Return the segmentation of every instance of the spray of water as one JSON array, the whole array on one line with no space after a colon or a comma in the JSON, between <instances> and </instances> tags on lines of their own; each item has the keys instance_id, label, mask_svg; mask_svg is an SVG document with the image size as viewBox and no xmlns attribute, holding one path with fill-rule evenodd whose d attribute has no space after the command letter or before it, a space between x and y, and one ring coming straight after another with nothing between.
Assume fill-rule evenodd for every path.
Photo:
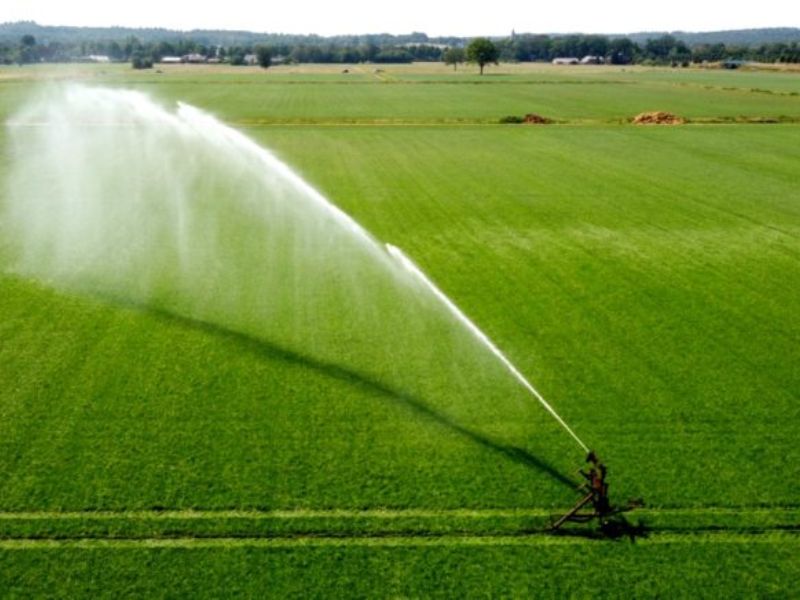
<instances>
[{"instance_id":1,"label":"spray of water","mask_svg":"<svg viewBox=\"0 0 800 600\"><path fill-rule=\"evenodd\" d=\"M418 342L434 335L440 340L459 324L496 357L584 449L588 448L506 357L398 248L387 246L388 252L364 229L266 149L207 114L183 103L173 114L138 92L71 86L48 91L46 99L32 102L9 122L11 167L2 221L4 237L12 243L14 271L60 288L98 294L157 308L252 335L317 358L366 370L378 378L454 361L452 350Z\"/></svg>"},{"instance_id":2,"label":"spray of water","mask_svg":"<svg viewBox=\"0 0 800 600\"><path fill-rule=\"evenodd\" d=\"M448 310L452 315L470 331L488 350L494 354L523 387L531 393L538 401L572 437L581 447L585 452L589 453L589 448L566 423L554 409L482 330L459 309L448 296L443 293L424 273L420 268L397 247L387 244L387 250L403 267L423 284Z\"/></svg>"},{"instance_id":3,"label":"spray of water","mask_svg":"<svg viewBox=\"0 0 800 600\"><path fill-rule=\"evenodd\" d=\"M404 309L393 306L402 288L393 273L392 262L368 233L270 152L208 114L184 104L173 113L138 92L76 86L48 90L45 98L32 101L9 122L10 167L3 214L4 237L11 244L13 271L58 287L153 307L263 338L285 348L300 349L313 356L338 360L347 337L361 350L379 344L377 320L383 314L390 327Z\"/></svg>"}]
</instances>

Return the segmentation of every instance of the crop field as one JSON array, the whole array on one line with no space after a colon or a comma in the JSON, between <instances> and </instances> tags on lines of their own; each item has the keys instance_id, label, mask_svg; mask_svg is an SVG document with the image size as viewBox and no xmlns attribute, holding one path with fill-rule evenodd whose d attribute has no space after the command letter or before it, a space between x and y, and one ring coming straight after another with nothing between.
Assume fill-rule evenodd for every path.
<instances>
[{"instance_id":1,"label":"crop field","mask_svg":"<svg viewBox=\"0 0 800 600\"><path fill-rule=\"evenodd\" d=\"M46 96L65 81L144 92L171 111L177 100L199 107L268 148L377 239L400 247L492 338L608 467L612 501L645 500L627 519L642 526L636 541L598 539L592 526L573 525L563 536L547 532L549 520L574 505L584 453L551 416L463 332L440 328L428 335L390 298L381 298L367 346L356 342L337 313L339 305L368 306L373 289L357 289L322 312L288 316L267 336L244 315L244 327L122 297L70 291L49 280L19 273L4 205L11 196L13 153L8 127L0 131L0 589L13 596L204 596L350 597L789 596L800 574L800 506L797 481L800 425L800 74L791 72L500 65L481 78L470 67L355 65L269 68L169 67L142 73L114 66L0 68L0 120L7 122L32 98ZM253 296L261 258L245 247L237 255L236 285ZM247 219L219 210L220 227L233 247L249 239ZM660 110L673 112L689 121L680 126L635 126L629 122L637 113ZM554 120L551 125L498 124L502 117L531 113ZM155 247L147 253L154 264L168 259ZM214 315L214 296L202 299Z\"/></svg>"}]
</instances>

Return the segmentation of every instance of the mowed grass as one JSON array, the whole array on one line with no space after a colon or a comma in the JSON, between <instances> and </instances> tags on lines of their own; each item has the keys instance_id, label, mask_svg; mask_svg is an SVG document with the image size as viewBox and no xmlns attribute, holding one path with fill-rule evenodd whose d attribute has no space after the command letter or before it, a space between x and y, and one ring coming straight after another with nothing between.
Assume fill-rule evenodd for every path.
<instances>
[{"instance_id":1,"label":"mowed grass","mask_svg":"<svg viewBox=\"0 0 800 600\"><path fill-rule=\"evenodd\" d=\"M555 120L578 123L627 121L643 111L665 110L699 121L741 119L800 119L800 77L795 73L761 73L697 69L658 69L607 67L555 67L547 65L503 65L489 69L482 78L471 66L456 71L440 66L345 66L327 66L319 70L306 67L275 67L266 71L254 68L163 66L154 71L134 72L122 66L92 66L28 69L0 68L0 77L7 95L17 95L37 80L78 81L91 85L106 85L140 89L168 103L178 100L194 104L237 124L306 123L310 124L361 123L495 123L504 116L537 113Z\"/></svg>"},{"instance_id":2,"label":"mowed grass","mask_svg":"<svg viewBox=\"0 0 800 600\"><path fill-rule=\"evenodd\" d=\"M57 590L57 594L195 592L253 594L269 586L275 595L544 595L587 593L587 573L608 578L610 595L782 593L796 575L796 490L789 465L796 464L799 378L795 365L800 277L800 156L795 125L739 125L650 128L608 125L538 128L506 126L396 126L252 127L244 131L273 150L380 239L401 246L505 350L573 427L609 463L613 501L642 496L652 509L639 515L653 532L634 547L541 536L549 514L575 501L569 485L582 458L578 445L511 381L483 364L473 373L440 362L411 375L398 363L395 378L380 380L350 365L386 359L353 355L343 336L341 361L320 362L300 350L180 317L92 298L70 296L6 273L0 280L0 537L7 590ZM588 82L600 71L510 71L495 83L436 84L326 83L337 72L285 73L294 83L276 83L259 73L175 72L176 82L143 83L139 74L111 73L119 84L202 105L229 121L294 119L334 125L345 117L436 120L520 112L534 96L557 107L574 93L576 115L600 122L644 101L672 98L716 116L721 105L705 105L709 92L731 101L731 115L797 114L794 96L701 88L694 70L678 85L663 81L672 71L635 71L632 84ZM7 117L31 87L17 80L0 84L0 106ZM790 75L746 73L738 87L775 87ZM396 79L459 77L404 68L384 71ZM547 78L584 77L583 83L532 83ZM0 177L8 167L7 145L1 144ZM452 340L419 339L419 346L452 344ZM178 547L145 548L163 541Z\"/></svg>"},{"instance_id":3,"label":"mowed grass","mask_svg":"<svg viewBox=\"0 0 800 600\"><path fill-rule=\"evenodd\" d=\"M283 543L266 540L261 544L222 549L211 544L192 546L138 548L119 543L117 548L50 547L4 552L0 572L9 594L75 597L163 596L250 597L452 597L477 598L500 595L507 597L621 596L646 598L664 594L673 597L742 597L758 591L762 597L783 597L790 582L798 575L796 535L777 539L729 540L718 543L685 543L677 539L659 544L599 544L572 542L533 546L511 540L495 544L472 538L455 545L441 545L429 540L402 540L394 544Z\"/></svg>"},{"instance_id":4,"label":"mowed grass","mask_svg":"<svg viewBox=\"0 0 800 600\"><path fill-rule=\"evenodd\" d=\"M756 93L746 88L723 89L717 86L684 86L662 81L644 81L625 77L596 81L586 78L566 80L485 79L465 82L460 76L452 79L440 78L423 81L390 80L352 83L338 82L319 83L319 93L308 93L301 81L290 83L263 76L260 81L242 85L233 96L228 82L199 86L192 83L169 85L165 91L157 81L137 86L165 98L178 97L219 114L235 122L268 124L277 122L322 123L352 122L495 123L504 116L536 113L551 119L573 122L625 121L642 112L664 110L689 118L711 120L741 117L762 118L797 118L800 114L800 95Z\"/></svg>"},{"instance_id":5,"label":"mowed grass","mask_svg":"<svg viewBox=\"0 0 800 600\"><path fill-rule=\"evenodd\" d=\"M793 313L800 271L797 267L800 201L796 170L800 153L789 148L797 132L793 127L765 129L734 127L667 129L602 128L573 130L404 130L391 135L391 147L378 131L357 129L317 132L313 153L294 151L292 132L271 130L261 135L325 189L335 189L335 201L358 215L380 237L404 247L478 321L541 386L579 432L598 432L600 439L616 439L609 452L624 451L623 461L638 465L624 494L667 505L795 503L783 473L763 468L757 456L770 463L795 454L791 448L797 414L798 375L791 362L775 358L792 355L800 324ZM379 185L383 172L390 169L396 179L392 185Z\"/></svg>"}]
</instances>

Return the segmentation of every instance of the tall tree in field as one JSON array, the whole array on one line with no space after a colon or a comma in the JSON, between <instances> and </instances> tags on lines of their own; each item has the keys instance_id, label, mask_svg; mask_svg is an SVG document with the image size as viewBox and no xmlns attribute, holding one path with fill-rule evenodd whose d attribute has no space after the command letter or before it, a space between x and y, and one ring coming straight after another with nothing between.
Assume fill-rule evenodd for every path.
<instances>
[{"instance_id":1,"label":"tall tree in field","mask_svg":"<svg viewBox=\"0 0 800 600\"><path fill-rule=\"evenodd\" d=\"M465 60L465 52L463 48L454 47L450 47L445 50L443 54L443 60L446 65L453 65L455 72L458 63L463 63Z\"/></svg>"},{"instance_id":2,"label":"tall tree in field","mask_svg":"<svg viewBox=\"0 0 800 600\"><path fill-rule=\"evenodd\" d=\"M36 61L36 41L34 36L29 34L22 36L17 54L18 58L17 62L20 64L27 63L31 63Z\"/></svg>"},{"instance_id":3,"label":"tall tree in field","mask_svg":"<svg viewBox=\"0 0 800 600\"><path fill-rule=\"evenodd\" d=\"M499 49L492 41L486 38L476 38L471 41L466 50L466 56L468 61L479 64L480 70L482 76L485 65L491 63L497 64L499 56Z\"/></svg>"},{"instance_id":4,"label":"tall tree in field","mask_svg":"<svg viewBox=\"0 0 800 600\"><path fill-rule=\"evenodd\" d=\"M263 68L267 69L271 65L272 55L272 51L270 47L264 46L258 46L255 48L255 52L258 64Z\"/></svg>"}]
</instances>

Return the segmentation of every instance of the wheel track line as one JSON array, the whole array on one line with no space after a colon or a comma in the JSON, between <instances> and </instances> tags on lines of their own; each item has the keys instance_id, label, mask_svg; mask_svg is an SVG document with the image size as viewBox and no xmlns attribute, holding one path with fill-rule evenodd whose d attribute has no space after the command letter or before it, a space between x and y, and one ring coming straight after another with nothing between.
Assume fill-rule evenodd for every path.
<instances>
[{"instance_id":1,"label":"wheel track line","mask_svg":"<svg viewBox=\"0 0 800 600\"><path fill-rule=\"evenodd\" d=\"M544 532L524 535L445 535L329 536L298 536L278 538L250 537L221 537L123 538L0 539L0 550L81 549L160 549L181 548L194 549L217 548L260 548L365 546L382 547L427 546L549 546L582 545L602 542L599 538L582 535L555 535ZM750 533L744 532L718 531L697 533L678 532L658 533L639 538L638 544L652 545L688 543L693 544L800 544L800 535L789 532Z\"/></svg>"},{"instance_id":2,"label":"wheel track line","mask_svg":"<svg viewBox=\"0 0 800 600\"><path fill-rule=\"evenodd\" d=\"M505 518L545 517L566 512L567 508L522 508L488 509L286 509L266 510L253 509L239 510L224 509L136 510L36 511L0 511L0 520L104 520L108 519L155 520L182 519L279 519L326 518L337 519L462 518ZM640 516L656 515L705 515L740 516L764 514L800 513L800 506L756 507L729 507L710 506L686 508L638 508L633 513Z\"/></svg>"}]
</instances>

